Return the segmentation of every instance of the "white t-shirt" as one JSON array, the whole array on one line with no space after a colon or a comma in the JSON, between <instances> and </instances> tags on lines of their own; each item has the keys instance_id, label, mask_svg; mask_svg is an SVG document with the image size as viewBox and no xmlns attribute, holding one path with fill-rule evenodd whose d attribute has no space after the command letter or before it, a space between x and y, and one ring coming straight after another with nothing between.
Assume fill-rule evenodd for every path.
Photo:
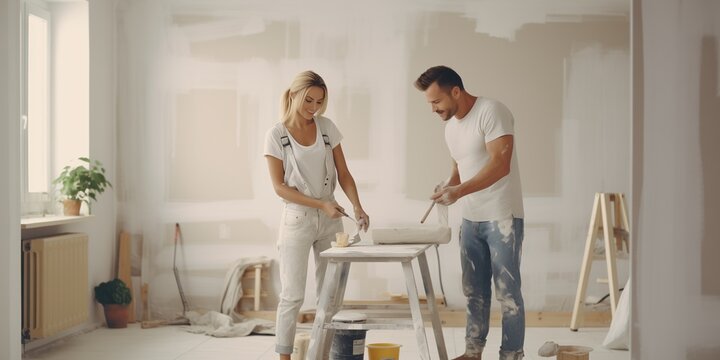
<instances>
[{"instance_id":1,"label":"white t-shirt","mask_svg":"<svg viewBox=\"0 0 720 360\"><path fill-rule=\"evenodd\" d=\"M445 129L445 139L451 155L457 164L461 182L465 182L477 174L485 165L490 158L485 144L504 135L513 135L514 119L509 109L503 104L495 100L479 97L470 111L463 119L452 118L448 120ZM471 221L488 221L506 219L511 217L524 218L521 187L516 149L513 145L510 173L485 189L469 194L460 199L463 209L463 217Z\"/></svg>"},{"instance_id":2,"label":"white t-shirt","mask_svg":"<svg viewBox=\"0 0 720 360\"><path fill-rule=\"evenodd\" d=\"M326 176L325 154L326 150L318 122L322 122L322 127L329 138L331 148L334 149L342 140L342 135L336 126L330 119L320 116L316 116L316 140L314 144L308 146L304 146L298 143L288 131L287 132L300 172L310 187L313 193L321 194ZM281 141L282 134L276 127L272 127L266 134L264 150L264 155L270 155L283 161L283 147Z\"/></svg>"}]
</instances>

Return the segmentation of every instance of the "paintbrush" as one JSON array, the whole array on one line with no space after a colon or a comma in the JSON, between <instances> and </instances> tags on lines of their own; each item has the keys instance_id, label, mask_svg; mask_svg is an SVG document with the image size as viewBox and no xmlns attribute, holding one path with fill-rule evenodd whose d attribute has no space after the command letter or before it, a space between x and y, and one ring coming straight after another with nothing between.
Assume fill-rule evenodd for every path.
<instances>
[{"instance_id":1,"label":"paintbrush","mask_svg":"<svg viewBox=\"0 0 720 360\"><path fill-rule=\"evenodd\" d=\"M436 203L434 199L433 201L429 207L420 221L422 225L426 219ZM434 190L436 193L440 190L444 188L448 182L448 180L444 180L437 185Z\"/></svg>"},{"instance_id":2,"label":"paintbrush","mask_svg":"<svg viewBox=\"0 0 720 360\"><path fill-rule=\"evenodd\" d=\"M360 235L360 227L361 229L360 223L348 215L345 211L338 209L343 216L347 217L356 223L356 231L354 235L353 234L352 239L353 240L349 241L348 246L352 245L361 241Z\"/></svg>"},{"instance_id":3,"label":"paintbrush","mask_svg":"<svg viewBox=\"0 0 720 360\"><path fill-rule=\"evenodd\" d=\"M427 210L424 215L420 221L420 222L422 225L427 218L429 214L433 208L435 204L435 201L433 201L430 206Z\"/></svg>"}]
</instances>

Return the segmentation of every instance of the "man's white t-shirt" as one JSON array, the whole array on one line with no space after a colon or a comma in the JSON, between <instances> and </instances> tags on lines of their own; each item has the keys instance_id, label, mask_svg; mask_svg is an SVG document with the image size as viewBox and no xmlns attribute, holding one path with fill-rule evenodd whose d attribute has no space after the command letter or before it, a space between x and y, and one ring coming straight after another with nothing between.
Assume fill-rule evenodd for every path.
<instances>
[{"instance_id":1,"label":"man's white t-shirt","mask_svg":"<svg viewBox=\"0 0 720 360\"><path fill-rule=\"evenodd\" d=\"M318 122L322 122L322 127L329 139L332 150L342 141L342 135L336 126L330 119L320 116L316 116L316 139L314 144L307 146L299 144L287 130L287 132L300 172L305 179L314 194L320 194L323 188L326 176L325 153L326 152L325 145ZM264 150L264 155L270 155L283 161L283 147L280 140L282 136L281 132L274 126L266 134Z\"/></svg>"},{"instance_id":2,"label":"man's white t-shirt","mask_svg":"<svg viewBox=\"0 0 720 360\"><path fill-rule=\"evenodd\" d=\"M486 98L478 97L473 107L463 119L452 118L447 121L445 129L445 139L451 155L457 164L461 182L465 182L477 174L489 160L489 154L485 144L504 135L514 135L514 119L512 114L506 106L498 101ZM467 195L460 199L463 209L463 218L475 222L507 219L511 217L520 218L524 217L521 187L515 144L514 140L510 173L487 188Z\"/></svg>"}]
</instances>

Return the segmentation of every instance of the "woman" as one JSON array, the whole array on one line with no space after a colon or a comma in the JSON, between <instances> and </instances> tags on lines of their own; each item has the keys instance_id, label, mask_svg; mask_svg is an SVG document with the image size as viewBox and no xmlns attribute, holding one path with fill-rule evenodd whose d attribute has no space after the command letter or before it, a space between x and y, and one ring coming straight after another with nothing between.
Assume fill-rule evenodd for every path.
<instances>
[{"instance_id":1,"label":"woman","mask_svg":"<svg viewBox=\"0 0 720 360\"><path fill-rule=\"evenodd\" d=\"M366 232L369 225L369 218L361 206L355 182L348 169L340 143L342 135L332 121L322 116L327 106L328 92L324 80L311 70L298 74L282 98L282 119L266 134L264 154L267 160L271 179L275 191L285 202L278 242L281 286L280 301L277 311L276 348L281 360L290 358L293 348L297 316L304 299L309 251L313 249L316 266L315 273L318 297L321 289L327 262L320 258L319 254L330 247L336 233L344 231L341 219L345 210L336 203L333 194L337 181L354 207L354 216Z\"/></svg>"}]
</instances>

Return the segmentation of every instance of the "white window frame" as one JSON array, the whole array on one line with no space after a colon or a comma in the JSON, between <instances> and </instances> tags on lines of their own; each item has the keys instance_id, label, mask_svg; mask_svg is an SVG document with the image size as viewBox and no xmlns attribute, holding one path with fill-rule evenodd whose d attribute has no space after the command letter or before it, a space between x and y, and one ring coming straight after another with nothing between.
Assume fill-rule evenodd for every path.
<instances>
[{"instance_id":1,"label":"white window frame","mask_svg":"<svg viewBox=\"0 0 720 360\"><path fill-rule=\"evenodd\" d=\"M52 66L53 60L52 51L52 24L51 13L46 2L39 0L26 0L23 7L22 30L22 90L21 95L22 101L21 138L21 189L22 215L27 215L38 206L30 206L39 201L53 201L52 171L53 167L52 151L53 143L52 98ZM45 192L37 193L29 193L28 176L28 94L28 52L29 30L29 18L31 14L47 20L47 52L48 56L47 67L48 80L47 89L47 142L46 153L47 181L48 187Z\"/></svg>"}]
</instances>

